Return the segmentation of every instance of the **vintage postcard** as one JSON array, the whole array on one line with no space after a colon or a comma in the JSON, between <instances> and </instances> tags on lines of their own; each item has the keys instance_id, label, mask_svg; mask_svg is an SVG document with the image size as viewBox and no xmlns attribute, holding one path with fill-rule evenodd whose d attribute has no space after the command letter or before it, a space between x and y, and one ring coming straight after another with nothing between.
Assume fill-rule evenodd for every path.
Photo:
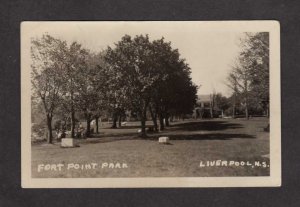
<instances>
[{"instance_id":1,"label":"vintage postcard","mask_svg":"<svg viewBox=\"0 0 300 207\"><path fill-rule=\"evenodd\" d=\"M89 22L73 21L51 22L21 22L21 62L22 188L136 188L159 187L236 187L281 186L281 116L280 93L280 26L278 21L105 21Z\"/></svg>"}]
</instances>

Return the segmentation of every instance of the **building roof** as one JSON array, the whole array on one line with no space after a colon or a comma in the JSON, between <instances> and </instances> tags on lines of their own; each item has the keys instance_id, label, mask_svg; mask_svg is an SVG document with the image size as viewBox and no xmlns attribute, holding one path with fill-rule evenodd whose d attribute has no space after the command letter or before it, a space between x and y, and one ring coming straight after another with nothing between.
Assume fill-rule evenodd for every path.
<instances>
[{"instance_id":1,"label":"building roof","mask_svg":"<svg viewBox=\"0 0 300 207\"><path fill-rule=\"evenodd\" d=\"M209 95L198 95L198 100L197 101L198 103L203 102L210 102L211 100L211 95L207 94Z\"/></svg>"}]
</instances>

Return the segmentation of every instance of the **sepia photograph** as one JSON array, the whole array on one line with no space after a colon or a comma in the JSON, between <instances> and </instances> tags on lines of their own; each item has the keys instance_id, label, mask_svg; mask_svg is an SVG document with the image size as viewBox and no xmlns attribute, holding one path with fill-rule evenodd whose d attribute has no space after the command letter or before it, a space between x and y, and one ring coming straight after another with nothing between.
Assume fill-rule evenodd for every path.
<instances>
[{"instance_id":1,"label":"sepia photograph","mask_svg":"<svg viewBox=\"0 0 300 207\"><path fill-rule=\"evenodd\" d=\"M21 22L21 75L22 175L22 188L79 188L168 187L228 187L281 186L281 121L280 90L280 27L277 21L108 21L85 22L75 21L31 22Z\"/></svg>"}]
</instances>

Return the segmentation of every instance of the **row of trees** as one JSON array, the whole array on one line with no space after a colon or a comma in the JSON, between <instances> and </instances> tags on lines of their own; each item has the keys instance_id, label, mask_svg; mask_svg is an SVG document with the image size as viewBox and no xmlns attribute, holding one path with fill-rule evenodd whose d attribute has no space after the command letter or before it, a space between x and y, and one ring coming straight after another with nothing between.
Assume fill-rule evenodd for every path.
<instances>
[{"instance_id":1,"label":"row of trees","mask_svg":"<svg viewBox=\"0 0 300 207\"><path fill-rule=\"evenodd\" d=\"M269 32L261 32L259 33L245 33L245 37L241 39L241 51L228 77L227 85L231 88L233 92L230 98L232 102L232 112L233 116L235 116L238 104L240 107L238 108L243 108L246 118L249 118L249 114L250 110L255 111L262 110L269 117Z\"/></svg>"},{"instance_id":2,"label":"row of trees","mask_svg":"<svg viewBox=\"0 0 300 207\"><path fill-rule=\"evenodd\" d=\"M71 123L71 136L74 138L76 118L80 113L85 118L87 125L86 135L90 136L90 123L95 118L98 125L98 118L106 114L112 114L113 128L127 110L136 113L141 121L141 136L146 137L146 125L147 113L151 114L154 130L158 131L158 119L162 131L166 122L168 126L169 116L191 113L196 100L197 86L192 83L190 75L191 70L185 60L180 58L179 50L171 48L171 42L167 42L162 38L151 42L148 36L139 35L133 38L128 35L123 36L121 40L105 50L98 53L92 53L76 42L69 45L64 41L45 34L40 38L32 39L31 55L32 59L32 80L33 92L32 101L33 105L41 105L45 116L48 132L48 142L52 143L52 125L54 115L63 120L69 119Z\"/></svg>"}]
</instances>

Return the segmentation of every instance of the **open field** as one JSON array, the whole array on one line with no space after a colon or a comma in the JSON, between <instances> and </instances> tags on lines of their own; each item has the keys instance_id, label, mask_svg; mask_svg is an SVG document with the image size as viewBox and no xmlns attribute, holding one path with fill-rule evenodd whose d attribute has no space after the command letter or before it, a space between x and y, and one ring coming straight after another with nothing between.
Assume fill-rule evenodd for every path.
<instances>
[{"instance_id":1,"label":"open field","mask_svg":"<svg viewBox=\"0 0 300 207\"><path fill-rule=\"evenodd\" d=\"M32 177L155 177L160 176L165 177L182 176L186 177L219 176L269 176L269 133L262 130L268 125L268 118L253 118L249 120L236 119L190 120L178 122L173 122L164 132L149 134L149 138L145 139L139 138L137 133L138 127L138 123L132 123L119 129L111 129L105 124L100 130L100 134L84 140L79 140L80 147L72 148L61 148L58 142L51 145L43 143L32 145ZM71 163L85 164L92 163L98 163L96 169L67 169L67 165ZM40 173L37 170L39 164L58 164L60 163L65 165L61 171L52 169L46 171L42 168ZM215 161L217 160L228 161L227 166L210 166L200 167L200 162L205 165L210 161ZM157 138L164 135L169 136L171 140L171 144L166 145L158 144ZM229 161L237 161L241 165L241 161L249 162L251 166L235 166L235 164L229 166ZM104 163L114 163L114 168L110 168ZM254 166L255 161L260 161L259 165ZM116 163L122 163L120 169Z\"/></svg>"}]
</instances>

